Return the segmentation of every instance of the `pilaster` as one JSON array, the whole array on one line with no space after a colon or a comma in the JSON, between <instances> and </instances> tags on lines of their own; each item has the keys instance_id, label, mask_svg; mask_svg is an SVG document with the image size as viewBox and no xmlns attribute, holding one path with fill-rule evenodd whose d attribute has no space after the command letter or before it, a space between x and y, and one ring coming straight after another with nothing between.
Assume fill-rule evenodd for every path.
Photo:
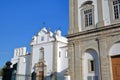
<instances>
[{"instance_id":1,"label":"pilaster","mask_svg":"<svg viewBox=\"0 0 120 80\"><path fill-rule=\"evenodd\" d=\"M73 42L69 42L68 47L68 53L69 63L69 67L71 80L74 80L74 55Z\"/></svg>"},{"instance_id":2,"label":"pilaster","mask_svg":"<svg viewBox=\"0 0 120 80\"><path fill-rule=\"evenodd\" d=\"M98 20L97 27L101 27L104 26L103 15L102 2L102 0L97 0L97 6L98 10L97 8L98 12Z\"/></svg>"},{"instance_id":3,"label":"pilaster","mask_svg":"<svg viewBox=\"0 0 120 80\"><path fill-rule=\"evenodd\" d=\"M74 57L75 55L74 59L75 58L74 66L75 64L74 68L75 66L75 76L74 80L82 80L82 62L80 50L80 44L79 40L75 40L77 41L74 41L75 49ZM79 74L79 75L78 76L78 74Z\"/></svg>"},{"instance_id":4,"label":"pilaster","mask_svg":"<svg viewBox=\"0 0 120 80\"><path fill-rule=\"evenodd\" d=\"M69 34L70 34L74 33L79 32L78 23L78 0L70 0L69 3L69 8L70 6L69 11L69 16L70 18L69 23L70 21Z\"/></svg>"},{"instance_id":5,"label":"pilaster","mask_svg":"<svg viewBox=\"0 0 120 80\"><path fill-rule=\"evenodd\" d=\"M58 41L55 40L53 43L53 67L52 65L53 69L53 75L54 73L53 77L53 80L55 80L57 77L57 57L58 45Z\"/></svg>"},{"instance_id":6,"label":"pilaster","mask_svg":"<svg viewBox=\"0 0 120 80\"><path fill-rule=\"evenodd\" d=\"M109 58L108 54L106 50L107 50L107 46L106 39L102 38L101 40L100 38L100 55L99 55L101 62L100 60L101 64L100 62L101 65L100 66L101 68L100 67L101 71L101 80L111 80L110 71L110 67Z\"/></svg>"},{"instance_id":7,"label":"pilaster","mask_svg":"<svg viewBox=\"0 0 120 80\"><path fill-rule=\"evenodd\" d=\"M75 8L74 17L75 15L74 22L74 33L79 32L78 21L78 0L73 0L76 2L74 4Z\"/></svg>"},{"instance_id":8,"label":"pilaster","mask_svg":"<svg viewBox=\"0 0 120 80\"><path fill-rule=\"evenodd\" d=\"M69 30L69 34L72 34L73 32L73 28L74 24L73 26L74 22L73 19L74 21L73 17L74 15L73 11L74 9L73 0L69 0L69 19L70 17L69 22L70 23Z\"/></svg>"}]
</instances>

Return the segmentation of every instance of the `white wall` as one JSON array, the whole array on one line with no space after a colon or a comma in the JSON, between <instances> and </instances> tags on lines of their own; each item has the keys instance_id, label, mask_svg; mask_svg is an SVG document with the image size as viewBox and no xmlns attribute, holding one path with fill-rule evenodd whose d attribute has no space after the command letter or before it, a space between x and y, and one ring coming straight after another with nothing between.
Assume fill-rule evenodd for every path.
<instances>
[{"instance_id":1,"label":"white wall","mask_svg":"<svg viewBox=\"0 0 120 80\"><path fill-rule=\"evenodd\" d=\"M28 54L27 53L26 47L23 47L19 48L15 48L14 51L14 58L24 55Z\"/></svg>"},{"instance_id":2,"label":"white wall","mask_svg":"<svg viewBox=\"0 0 120 80\"><path fill-rule=\"evenodd\" d=\"M19 48L15 48L14 51L14 55L12 59L11 60L12 64L16 64L18 61L19 57L27 54L27 52L26 47L21 47Z\"/></svg>"},{"instance_id":3,"label":"white wall","mask_svg":"<svg viewBox=\"0 0 120 80\"><path fill-rule=\"evenodd\" d=\"M28 69L30 64L30 60L28 59L30 59L30 55L28 55L26 48L27 47L22 47L18 48L15 48L14 51L14 55L12 59L11 58L12 66L13 68L13 65L17 63L17 74L22 75L26 75L26 70L28 75L29 74L29 70ZM27 68L26 69L26 67L27 67Z\"/></svg>"},{"instance_id":4,"label":"white wall","mask_svg":"<svg viewBox=\"0 0 120 80\"><path fill-rule=\"evenodd\" d=\"M67 47L64 43L64 46L60 47L59 47L58 51L59 49L57 58L58 60L58 72L64 71L64 70L68 68L68 57L66 57L67 49ZM61 56L59 56L59 52L61 52ZM61 65L62 65L62 66L61 67Z\"/></svg>"},{"instance_id":5,"label":"white wall","mask_svg":"<svg viewBox=\"0 0 120 80\"><path fill-rule=\"evenodd\" d=\"M27 55L26 56L26 75L30 75L30 58L31 54Z\"/></svg>"},{"instance_id":6,"label":"white wall","mask_svg":"<svg viewBox=\"0 0 120 80\"><path fill-rule=\"evenodd\" d=\"M42 55L40 53L40 48L43 47L44 49L44 58L46 62L47 68L47 73L49 74L52 70L53 60L52 62L53 54L53 42L50 42L46 43L33 46L32 51L32 67L31 74L34 70L34 66L37 62L38 64L39 58L41 58Z\"/></svg>"},{"instance_id":7,"label":"white wall","mask_svg":"<svg viewBox=\"0 0 120 80\"><path fill-rule=\"evenodd\" d=\"M24 57L20 57L18 62L17 69L17 74L20 75L26 75L26 58Z\"/></svg>"},{"instance_id":8,"label":"white wall","mask_svg":"<svg viewBox=\"0 0 120 80\"><path fill-rule=\"evenodd\" d=\"M17 74L20 75L30 75L30 71L29 73L30 67L30 54L27 55L23 56L21 56L19 57L17 67Z\"/></svg>"},{"instance_id":9,"label":"white wall","mask_svg":"<svg viewBox=\"0 0 120 80\"><path fill-rule=\"evenodd\" d=\"M103 12L103 17L104 23L105 25L109 25L110 23L110 16L109 9L108 0L102 0L102 4Z\"/></svg>"},{"instance_id":10,"label":"white wall","mask_svg":"<svg viewBox=\"0 0 120 80\"><path fill-rule=\"evenodd\" d=\"M64 75L66 71L66 70L68 67L68 57L66 55L68 47L67 49L67 43L58 42L58 51L57 62L58 60L57 64L58 68L57 66L58 76L58 80L63 80L64 79ZM59 57L59 53L60 51L61 55Z\"/></svg>"},{"instance_id":11,"label":"white wall","mask_svg":"<svg viewBox=\"0 0 120 80\"><path fill-rule=\"evenodd\" d=\"M120 55L120 43L116 43L110 48L109 55L111 56Z\"/></svg>"}]
</instances>

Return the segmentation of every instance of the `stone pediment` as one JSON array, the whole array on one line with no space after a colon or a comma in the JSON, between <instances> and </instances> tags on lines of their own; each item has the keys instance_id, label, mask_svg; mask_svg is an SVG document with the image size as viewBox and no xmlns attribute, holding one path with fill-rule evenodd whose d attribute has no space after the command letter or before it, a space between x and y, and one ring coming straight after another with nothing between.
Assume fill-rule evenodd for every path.
<instances>
[{"instance_id":1,"label":"stone pediment","mask_svg":"<svg viewBox=\"0 0 120 80\"><path fill-rule=\"evenodd\" d=\"M45 27L43 28L39 31L37 35L32 38L32 41L30 45L36 45L42 43L47 43L57 40L58 41L65 42L66 44L67 40L67 39L61 35L61 31L59 30L58 30L53 33L52 33L49 28L48 31Z\"/></svg>"},{"instance_id":2,"label":"stone pediment","mask_svg":"<svg viewBox=\"0 0 120 80\"><path fill-rule=\"evenodd\" d=\"M42 35L46 35L48 32L46 28L45 27L41 29L39 33L38 31L38 36Z\"/></svg>"},{"instance_id":3,"label":"stone pediment","mask_svg":"<svg viewBox=\"0 0 120 80\"><path fill-rule=\"evenodd\" d=\"M36 36L35 35L32 39L31 45L42 43L51 41L55 38L53 38L53 33L52 32L48 30L44 27L44 28L41 29Z\"/></svg>"}]
</instances>

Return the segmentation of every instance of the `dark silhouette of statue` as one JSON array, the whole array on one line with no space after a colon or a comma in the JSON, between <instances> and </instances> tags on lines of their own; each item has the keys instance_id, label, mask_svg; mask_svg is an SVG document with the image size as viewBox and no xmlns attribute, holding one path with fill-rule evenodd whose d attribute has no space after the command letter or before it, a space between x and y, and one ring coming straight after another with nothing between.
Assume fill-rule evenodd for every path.
<instances>
[{"instance_id":1,"label":"dark silhouette of statue","mask_svg":"<svg viewBox=\"0 0 120 80\"><path fill-rule=\"evenodd\" d=\"M32 72L32 75L31 78L32 76L31 80L36 80L36 72L34 72L36 71Z\"/></svg>"}]
</instances>

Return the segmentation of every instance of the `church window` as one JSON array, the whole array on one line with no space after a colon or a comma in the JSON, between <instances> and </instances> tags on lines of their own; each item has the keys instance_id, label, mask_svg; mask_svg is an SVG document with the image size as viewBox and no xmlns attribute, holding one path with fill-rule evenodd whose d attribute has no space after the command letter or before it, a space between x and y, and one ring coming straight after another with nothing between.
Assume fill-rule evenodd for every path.
<instances>
[{"instance_id":1,"label":"church window","mask_svg":"<svg viewBox=\"0 0 120 80\"><path fill-rule=\"evenodd\" d=\"M85 19L85 26L87 27L92 25L93 24L92 15L92 9L89 9L84 11Z\"/></svg>"},{"instance_id":2,"label":"church window","mask_svg":"<svg viewBox=\"0 0 120 80\"><path fill-rule=\"evenodd\" d=\"M94 71L94 61L92 59L90 62L91 67L91 71Z\"/></svg>"},{"instance_id":3,"label":"church window","mask_svg":"<svg viewBox=\"0 0 120 80\"><path fill-rule=\"evenodd\" d=\"M59 57L61 57L61 52L59 50Z\"/></svg>"},{"instance_id":4,"label":"church window","mask_svg":"<svg viewBox=\"0 0 120 80\"><path fill-rule=\"evenodd\" d=\"M120 0L114 0L113 3L114 15L115 20L116 19L120 19Z\"/></svg>"},{"instance_id":5,"label":"church window","mask_svg":"<svg viewBox=\"0 0 120 80\"><path fill-rule=\"evenodd\" d=\"M115 19L119 19L120 17L120 0L114 0L113 3L114 15Z\"/></svg>"},{"instance_id":6,"label":"church window","mask_svg":"<svg viewBox=\"0 0 120 80\"><path fill-rule=\"evenodd\" d=\"M94 18L94 8L93 1L87 1L83 2L83 3L80 8L81 8L81 18L82 26L82 30L87 30L91 29L95 27Z\"/></svg>"},{"instance_id":7,"label":"church window","mask_svg":"<svg viewBox=\"0 0 120 80\"><path fill-rule=\"evenodd\" d=\"M40 49L40 52L41 56L40 54L39 59L44 59L44 48L42 46Z\"/></svg>"},{"instance_id":8,"label":"church window","mask_svg":"<svg viewBox=\"0 0 120 80\"><path fill-rule=\"evenodd\" d=\"M41 39L41 41L44 41L44 36L42 36Z\"/></svg>"},{"instance_id":9,"label":"church window","mask_svg":"<svg viewBox=\"0 0 120 80\"><path fill-rule=\"evenodd\" d=\"M120 0L108 0L109 2L109 6L110 16L110 20L112 24L115 23L113 24L118 23L120 22Z\"/></svg>"},{"instance_id":10,"label":"church window","mask_svg":"<svg viewBox=\"0 0 120 80\"><path fill-rule=\"evenodd\" d=\"M95 70L95 64L94 60L89 60L89 64L88 62L89 66L89 72L94 72Z\"/></svg>"}]
</instances>

